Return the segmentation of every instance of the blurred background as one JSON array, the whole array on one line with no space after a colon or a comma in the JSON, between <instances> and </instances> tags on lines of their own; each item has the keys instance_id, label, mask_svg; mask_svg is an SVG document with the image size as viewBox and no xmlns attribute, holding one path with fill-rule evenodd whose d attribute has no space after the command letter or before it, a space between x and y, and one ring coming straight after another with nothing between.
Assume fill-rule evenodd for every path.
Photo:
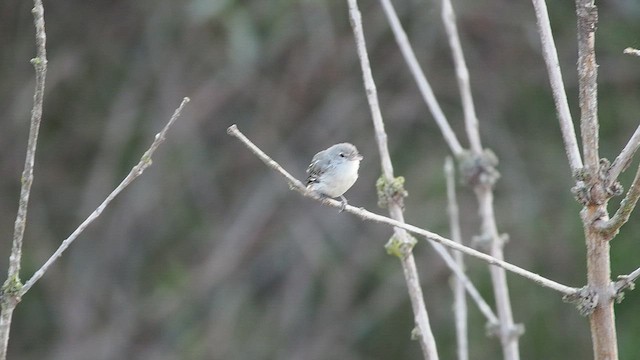
<instances>
[{"instance_id":1,"label":"blurred background","mask_svg":"<svg viewBox=\"0 0 640 360\"><path fill-rule=\"evenodd\" d=\"M225 131L232 123L295 176L301 178L313 154L335 143L350 140L364 156L360 179L347 194L349 203L379 212L374 184L381 170L345 0L188 0L88 1L44 1L49 65L44 110L25 240L22 277L24 282L130 170L185 96L193 99L154 158L154 164L110 206L31 290L14 313L8 359L422 359L418 344L410 340L413 318L399 262L383 250L392 230L323 206L288 190L287 184ZM508 261L570 286L585 285L585 250L578 205L569 192L572 182L560 136L530 1L456 0L455 5L484 144L499 156L501 177L496 189L496 209L500 230L511 235L505 254ZM396 173L407 178L406 221L449 236L442 165L449 152L402 59L379 3L361 1L364 28ZM0 197L0 269L7 269L33 96L34 72L29 60L36 54L30 1L8 0L0 2ZM640 122L640 58L621 54L626 46L640 47L640 3L633 0L602 1L597 37L602 157L615 158ZM589 359L592 355L588 321L556 293L516 276L508 275L515 320L527 328L520 345L523 359ZM458 91L437 1L395 0L396 9L441 104L460 139L466 144ZM449 270L423 240L414 248L427 306L442 359L454 359L455 347ZM573 115L577 122L575 11L572 2L550 2L549 8ZM620 352L622 359L640 358L640 295L631 291L616 309ZM613 275L626 274L638 267L640 219L637 211L612 244ZM485 336L485 320L470 303L470 349L473 360L502 358L498 340ZM478 233L477 205L471 190L458 187L465 243ZM487 268L483 262L467 260L470 275L490 304L493 300ZM628 188L638 160L622 179Z\"/></svg>"}]
</instances>

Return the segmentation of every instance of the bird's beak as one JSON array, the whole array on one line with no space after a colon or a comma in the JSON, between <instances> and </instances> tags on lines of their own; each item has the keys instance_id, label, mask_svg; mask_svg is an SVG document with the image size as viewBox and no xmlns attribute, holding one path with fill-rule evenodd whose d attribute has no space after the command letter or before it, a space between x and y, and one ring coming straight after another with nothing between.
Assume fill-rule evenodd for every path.
<instances>
[{"instance_id":1,"label":"bird's beak","mask_svg":"<svg viewBox=\"0 0 640 360\"><path fill-rule=\"evenodd\" d=\"M360 154L358 154L354 156L353 159L354 160L360 161L363 160L363 156Z\"/></svg>"}]
</instances>

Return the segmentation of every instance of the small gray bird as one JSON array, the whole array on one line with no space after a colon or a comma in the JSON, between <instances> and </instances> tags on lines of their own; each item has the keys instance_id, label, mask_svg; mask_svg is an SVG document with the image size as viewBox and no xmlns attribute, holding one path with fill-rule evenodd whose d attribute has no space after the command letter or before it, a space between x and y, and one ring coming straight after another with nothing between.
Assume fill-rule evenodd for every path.
<instances>
[{"instance_id":1,"label":"small gray bird","mask_svg":"<svg viewBox=\"0 0 640 360\"><path fill-rule=\"evenodd\" d=\"M306 182L307 188L317 192L324 196L333 198L340 197L342 201L342 210L346 209L347 201L343 194L354 184L358 177L358 171L360 162L363 158L359 153L356 147L349 143L339 143L317 153L313 158L307 170L308 176Z\"/></svg>"}]
</instances>

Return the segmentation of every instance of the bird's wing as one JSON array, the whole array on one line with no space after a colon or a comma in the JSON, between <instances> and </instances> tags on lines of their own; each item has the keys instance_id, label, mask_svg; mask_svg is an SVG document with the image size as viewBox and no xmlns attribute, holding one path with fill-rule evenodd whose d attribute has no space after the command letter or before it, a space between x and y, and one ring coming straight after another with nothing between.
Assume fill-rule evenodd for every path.
<instances>
[{"instance_id":1,"label":"bird's wing","mask_svg":"<svg viewBox=\"0 0 640 360\"><path fill-rule=\"evenodd\" d=\"M308 175L306 182L307 185L318 181L318 179L324 171L329 165L330 161L327 157L323 156L325 151L321 151L313 157L311 162L306 171Z\"/></svg>"}]
</instances>

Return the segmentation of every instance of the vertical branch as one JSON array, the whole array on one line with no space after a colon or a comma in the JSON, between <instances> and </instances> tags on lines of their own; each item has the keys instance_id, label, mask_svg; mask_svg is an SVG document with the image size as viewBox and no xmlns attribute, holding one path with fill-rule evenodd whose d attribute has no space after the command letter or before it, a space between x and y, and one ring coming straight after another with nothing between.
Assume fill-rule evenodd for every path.
<instances>
[{"instance_id":1,"label":"vertical branch","mask_svg":"<svg viewBox=\"0 0 640 360\"><path fill-rule=\"evenodd\" d=\"M485 164L474 169L473 173L482 174L478 177L479 181L467 181L474 188L479 205L479 213L482 224L482 233L490 242L490 254L495 258L504 260L504 242L498 231L495 218L493 198L493 186L499 175L495 169L497 161L492 153L482 150L476 116L474 111L471 115L466 115L466 126L471 145L472 154L469 159L462 159L463 163L469 164L471 158L472 167L476 167L479 162ZM505 359L512 360L520 359L518 338L522 333L522 327L514 323L505 269L491 266L490 271L498 315L500 321L499 326L494 330L500 339ZM455 22L455 17L450 0L443 0L442 18L446 28L452 50L461 89L461 94L465 108L465 113L472 113L468 108L474 109L468 82L468 72L464 60ZM472 115L473 119L469 119ZM487 180L479 180L483 178Z\"/></svg>"},{"instance_id":2,"label":"vertical branch","mask_svg":"<svg viewBox=\"0 0 640 360\"><path fill-rule=\"evenodd\" d=\"M384 183L389 184L395 184L392 165L388 151L387 138L377 96L377 92L370 67L362 25L361 16L356 0L348 0L350 20L356 43L357 51L363 75L363 79L370 108L381 160ZM395 238L399 241L402 252L399 257L401 262L412 306L417 332L414 332L420 343L425 359L434 360L438 359L438 355L435 340L431 329L417 270L411 248L415 242L404 229L394 228ZM391 201L388 201L388 206L391 217L404 223L402 208L402 196L393 196ZM399 193L404 193L398 189Z\"/></svg>"},{"instance_id":3,"label":"vertical branch","mask_svg":"<svg viewBox=\"0 0 640 360\"><path fill-rule=\"evenodd\" d=\"M498 316L500 320L499 327L496 332L500 339L503 351L504 359L511 360L515 360L520 359L518 337L522 334L523 330L521 326L517 326L514 322L506 276L506 272L502 268L491 266L490 271ZM479 213L482 224L482 232L483 236L490 240L490 255L497 259L504 260L504 254L503 250L504 242L498 231L494 213L493 192L490 187L481 184L474 187L479 204Z\"/></svg>"},{"instance_id":4,"label":"vertical branch","mask_svg":"<svg viewBox=\"0 0 640 360\"><path fill-rule=\"evenodd\" d=\"M465 295L465 288L463 283L459 278L454 278L454 310L456 330L457 348L458 360L469 360L467 321L467 307ZM452 157L446 157L444 169L446 178L449 220L451 231L451 240L461 243L461 235L459 219L459 215L455 187L455 177ZM463 254L456 251L453 255L459 267L464 271L465 266Z\"/></svg>"},{"instance_id":5,"label":"vertical branch","mask_svg":"<svg viewBox=\"0 0 640 360\"><path fill-rule=\"evenodd\" d=\"M20 270L22 254L22 247L26 223L28 206L31 188L33 181L33 172L38 136L42 115L44 91L47 69L46 46L46 37L44 17L44 10L41 0L35 0L32 11L36 33L36 57L31 60L35 70L35 80L34 103L32 108L26 158L21 180L20 198L15 223L11 254L9 260L8 278L3 285L0 294L0 360L4 360L6 356L10 329L13 311L20 299L18 294L21 288L20 277Z\"/></svg>"},{"instance_id":6,"label":"vertical branch","mask_svg":"<svg viewBox=\"0 0 640 360\"><path fill-rule=\"evenodd\" d=\"M566 153L572 173L576 173L583 166L574 126L569 107L560 67L545 0L533 0L537 21L538 30L541 40L543 57L546 64L561 131L562 136Z\"/></svg>"},{"instance_id":7,"label":"vertical branch","mask_svg":"<svg viewBox=\"0 0 640 360\"><path fill-rule=\"evenodd\" d=\"M614 235L601 232L595 225L597 219L608 218L606 206L608 197L595 190L602 189L604 180L599 174L597 97L597 66L595 56L595 34L598 18L598 12L593 0L576 0L578 51L578 65L581 117L581 126L588 195L581 213L584 228L587 251L587 267L589 288L595 294L597 301L594 311L589 316L594 355L594 359L618 359L617 338L615 326L615 316L613 306L615 290L611 279L610 256L610 246L609 241Z\"/></svg>"},{"instance_id":8,"label":"vertical branch","mask_svg":"<svg viewBox=\"0 0 640 360\"><path fill-rule=\"evenodd\" d=\"M47 67L46 48L46 37L44 19L44 10L40 0L36 0L33 10L34 20L36 31L37 56L31 61L35 69L35 83L34 102L31 114L30 128L28 140L27 151L24 168L21 179L21 187L19 205L14 230L12 250L10 258L8 274L10 278L19 276L23 240L26 224L27 212L34 171L35 156L39 131L42 115L44 91Z\"/></svg>"},{"instance_id":9,"label":"vertical branch","mask_svg":"<svg viewBox=\"0 0 640 360\"><path fill-rule=\"evenodd\" d=\"M470 86L469 73L465 60L457 29L456 22L455 13L450 0L442 0L442 17L454 61L457 79L462 102L465 119L465 125L470 145L471 150L476 153L482 152L482 148L477 117Z\"/></svg>"},{"instance_id":10,"label":"vertical branch","mask_svg":"<svg viewBox=\"0 0 640 360\"><path fill-rule=\"evenodd\" d=\"M597 8L594 3L594 0L576 0L577 23L578 53L579 96L581 113L581 131L583 146L584 161L588 171L594 179L597 173L599 160L598 147L598 129L599 131L597 112L597 67L595 55L595 33L597 25Z\"/></svg>"},{"instance_id":11,"label":"vertical branch","mask_svg":"<svg viewBox=\"0 0 640 360\"><path fill-rule=\"evenodd\" d=\"M588 287L595 296L596 302L595 308L589 316L592 343L594 354L594 359L598 360L613 359L618 359L617 338L615 323L614 303L615 289L611 280L610 257L610 236L604 234L591 224L594 216L600 210L595 206L584 207L581 213L584 227L587 251L587 269Z\"/></svg>"}]
</instances>

